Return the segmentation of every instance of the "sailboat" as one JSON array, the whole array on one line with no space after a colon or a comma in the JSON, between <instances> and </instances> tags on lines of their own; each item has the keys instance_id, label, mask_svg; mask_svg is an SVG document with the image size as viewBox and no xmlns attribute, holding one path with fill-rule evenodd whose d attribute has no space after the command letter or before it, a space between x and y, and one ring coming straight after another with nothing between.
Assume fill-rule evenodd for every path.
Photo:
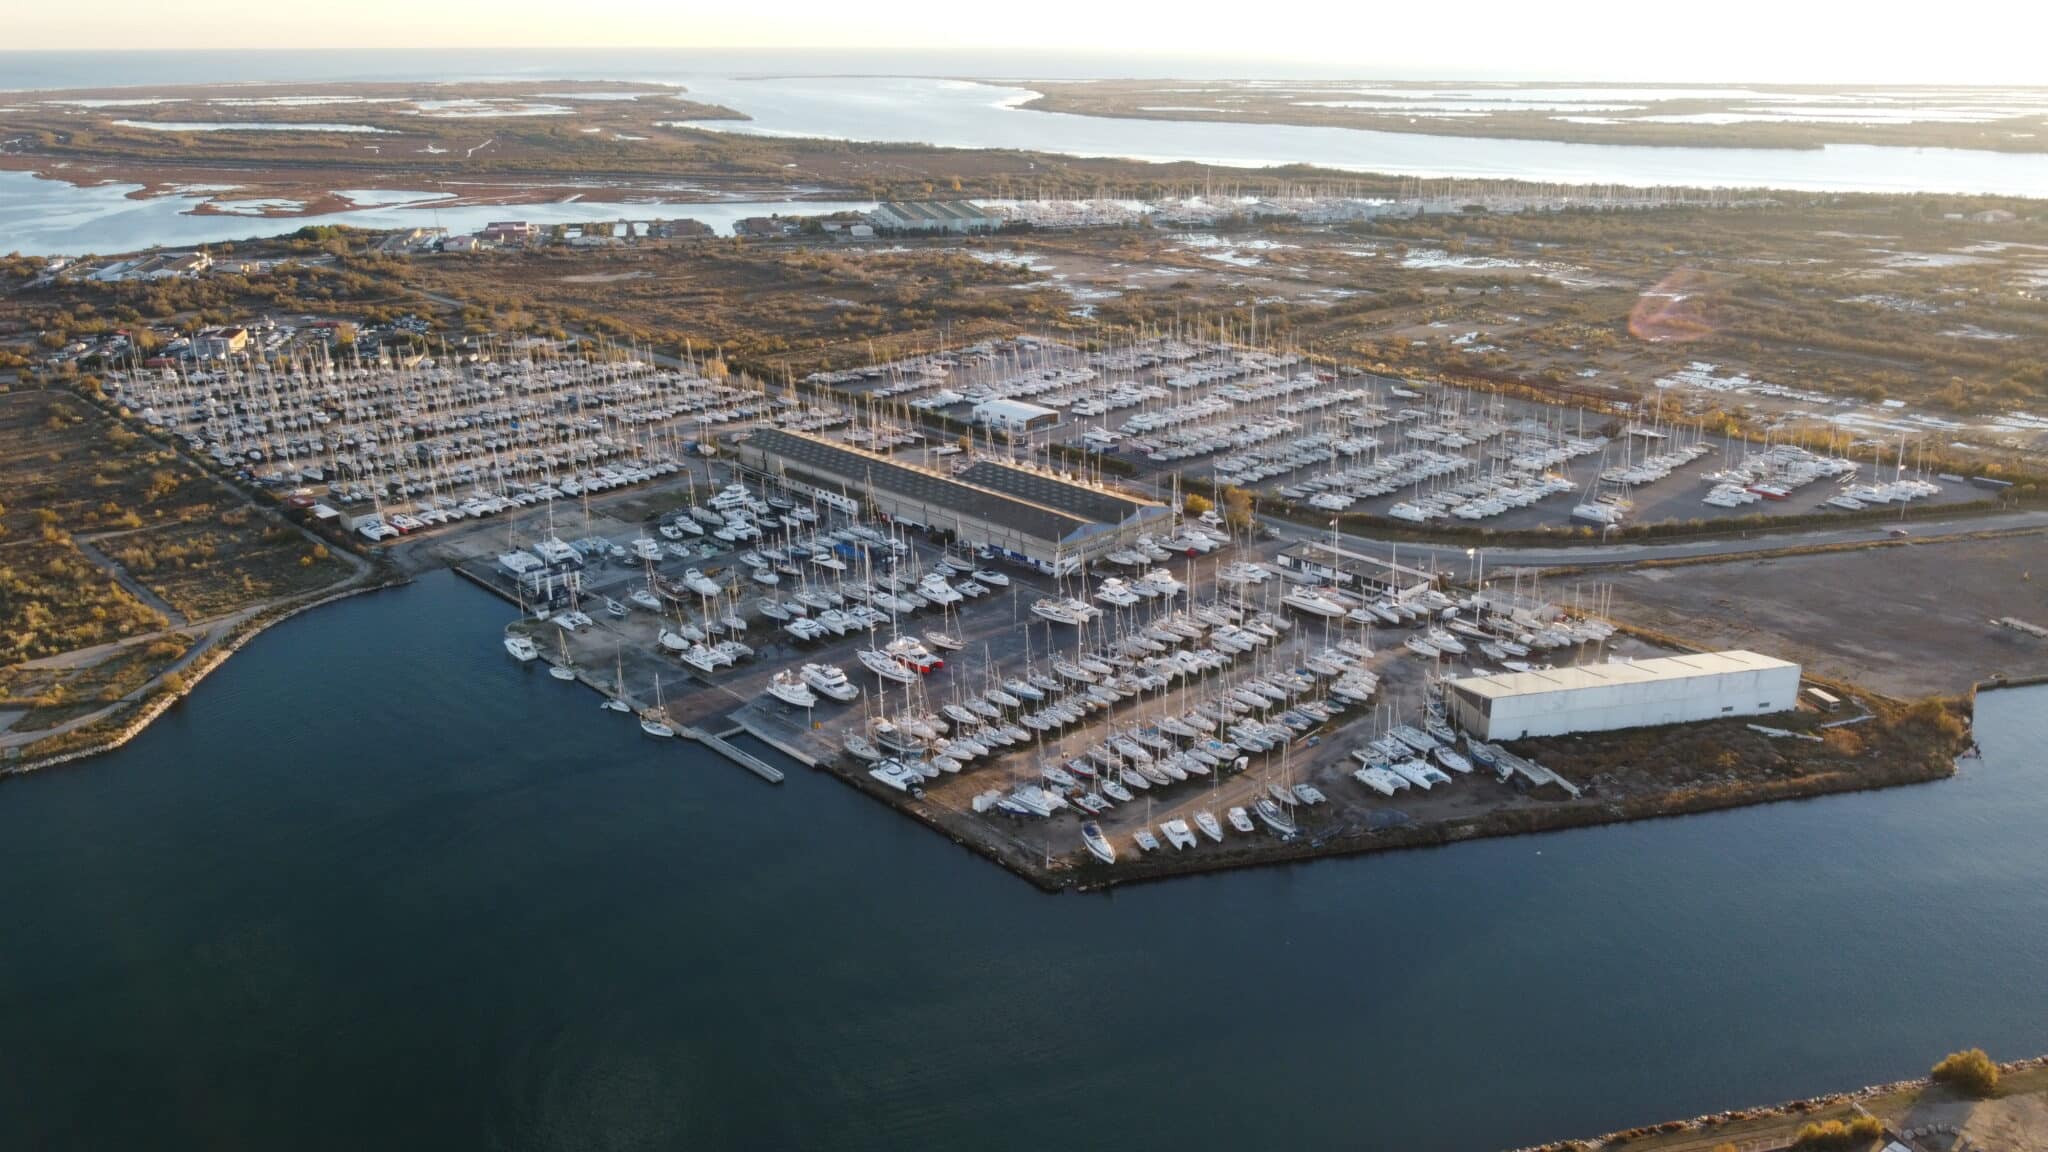
<instances>
[{"instance_id":1,"label":"sailboat","mask_svg":"<svg viewBox=\"0 0 2048 1152\"><path fill-rule=\"evenodd\" d=\"M656 703L652 708L645 710L641 713L640 724L641 730L648 735L659 738L672 738L677 735L676 730L668 721L662 697L660 680L657 672L654 683Z\"/></svg>"},{"instance_id":2,"label":"sailboat","mask_svg":"<svg viewBox=\"0 0 2048 1152\"><path fill-rule=\"evenodd\" d=\"M615 658L615 684L614 693L606 698L602 705L605 709L621 713L630 711L631 709L625 698L622 669L622 658Z\"/></svg>"},{"instance_id":3,"label":"sailboat","mask_svg":"<svg viewBox=\"0 0 2048 1152\"><path fill-rule=\"evenodd\" d=\"M573 681L576 677L575 667L566 648L566 635L558 629L558 638L560 653L559 661L550 664L549 671L550 676L560 681Z\"/></svg>"}]
</instances>

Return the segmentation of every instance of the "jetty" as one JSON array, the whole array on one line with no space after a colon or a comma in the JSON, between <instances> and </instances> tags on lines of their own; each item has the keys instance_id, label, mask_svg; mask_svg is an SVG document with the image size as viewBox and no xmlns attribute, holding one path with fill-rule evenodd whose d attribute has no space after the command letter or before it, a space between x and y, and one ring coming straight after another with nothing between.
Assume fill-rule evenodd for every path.
<instances>
[{"instance_id":1,"label":"jetty","mask_svg":"<svg viewBox=\"0 0 2048 1152\"><path fill-rule=\"evenodd\" d=\"M678 731L684 738L700 742L714 751L770 783L779 784L785 780L784 772L728 742L728 738L745 733L746 729L737 727L715 734L693 726L683 726Z\"/></svg>"}]
</instances>

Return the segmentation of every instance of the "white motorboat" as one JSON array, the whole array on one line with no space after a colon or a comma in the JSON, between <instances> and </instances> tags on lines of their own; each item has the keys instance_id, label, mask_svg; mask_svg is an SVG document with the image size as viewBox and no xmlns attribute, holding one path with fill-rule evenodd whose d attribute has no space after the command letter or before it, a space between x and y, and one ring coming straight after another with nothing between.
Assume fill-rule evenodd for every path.
<instances>
[{"instance_id":1,"label":"white motorboat","mask_svg":"<svg viewBox=\"0 0 2048 1152\"><path fill-rule=\"evenodd\" d=\"M1094 857L1106 864L1114 864L1117 858L1115 850L1096 822L1088 821L1083 824L1081 831L1084 844Z\"/></svg>"},{"instance_id":2,"label":"white motorboat","mask_svg":"<svg viewBox=\"0 0 2048 1152\"><path fill-rule=\"evenodd\" d=\"M1196 826L1211 840L1219 843L1223 838L1222 828L1215 815L1207 810L1201 810L1196 813L1194 818Z\"/></svg>"},{"instance_id":3,"label":"white motorboat","mask_svg":"<svg viewBox=\"0 0 2048 1152\"><path fill-rule=\"evenodd\" d=\"M522 636L506 636L503 641L504 648L512 657L523 663L536 659L540 654L537 646L530 638Z\"/></svg>"},{"instance_id":4,"label":"white motorboat","mask_svg":"<svg viewBox=\"0 0 2048 1152\"><path fill-rule=\"evenodd\" d=\"M769 695L789 705L800 708L813 708L817 703L817 697L797 673L782 669L774 674L766 690Z\"/></svg>"},{"instance_id":5,"label":"white motorboat","mask_svg":"<svg viewBox=\"0 0 2048 1152\"><path fill-rule=\"evenodd\" d=\"M1249 834L1255 832L1255 826L1244 808L1235 806L1228 809L1227 818L1232 827L1240 833Z\"/></svg>"},{"instance_id":6,"label":"white motorboat","mask_svg":"<svg viewBox=\"0 0 2048 1152\"><path fill-rule=\"evenodd\" d=\"M660 599L651 591L645 588L635 590L629 594L628 600L633 604L650 611L659 611L663 608Z\"/></svg>"},{"instance_id":7,"label":"white motorboat","mask_svg":"<svg viewBox=\"0 0 2048 1152\"><path fill-rule=\"evenodd\" d=\"M822 664L805 664L800 672L803 682L820 695L842 702L851 701L860 695L860 687L849 680L842 669L836 665Z\"/></svg>"},{"instance_id":8,"label":"white motorboat","mask_svg":"<svg viewBox=\"0 0 2048 1152\"><path fill-rule=\"evenodd\" d=\"M683 579L686 586L703 596L717 596L721 590L719 584L706 576L700 569L693 567L686 569Z\"/></svg>"}]
</instances>

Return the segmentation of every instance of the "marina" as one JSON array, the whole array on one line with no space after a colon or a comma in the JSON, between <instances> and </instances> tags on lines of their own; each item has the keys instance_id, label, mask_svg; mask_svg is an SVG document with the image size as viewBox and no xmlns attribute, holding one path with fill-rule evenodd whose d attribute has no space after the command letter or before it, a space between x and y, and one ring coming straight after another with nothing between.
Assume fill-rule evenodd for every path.
<instances>
[{"instance_id":1,"label":"marina","mask_svg":"<svg viewBox=\"0 0 2048 1152\"><path fill-rule=\"evenodd\" d=\"M1318 576L1287 565L1279 544L1237 541L1218 518L1155 525L1178 549L1161 549L1149 532L1101 553L1106 571L1054 563L1047 572L965 541L853 515L791 487L780 473L706 460L683 480L684 502L612 494L664 527L711 512L736 539L703 538L675 558L660 548L643 560L623 539L631 528L598 509L573 547L530 532L563 526L548 509L525 509L500 528L471 530L458 571L521 609L507 645L616 675L581 678L602 693L666 684L662 722L766 780L782 775L729 740L737 733L844 781L1045 887L1086 886L1285 858L1348 841L1393 843L1431 822L1579 801L1583 785L1489 745L1483 762L1502 769L1476 778L1446 713L1443 687L1463 675L1658 654L1594 617L1568 614L1533 597L1459 593L1441 575L1378 561L1378 583L1345 583L1363 558L1350 554ZM1131 576L1111 575L1125 549L1144 558ZM632 607L595 618L578 606L598 600ZM782 578L769 592L750 577L758 563ZM1067 495L1055 484L1041 498L1096 499L1085 485Z\"/></svg>"}]
</instances>

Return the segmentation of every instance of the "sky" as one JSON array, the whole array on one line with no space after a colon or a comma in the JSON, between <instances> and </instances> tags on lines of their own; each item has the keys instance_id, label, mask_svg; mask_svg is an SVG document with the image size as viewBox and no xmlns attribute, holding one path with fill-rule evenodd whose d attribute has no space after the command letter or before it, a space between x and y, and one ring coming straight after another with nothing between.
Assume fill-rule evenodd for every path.
<instances>
[{"instance_id":1,"label":"sky","mask_svg":"<svg viewBox=\"0 0 2048 1152\"><path fill-rule=\"evenodd\" d=\"M2034 0L1965 0L1939 5L1831 0L1574 0L1462 0L1440 4L1331 0L1263 5L1237 0L1033 0L1028 4L917 0L871 4L802 0L712 4L689 0L352 0L343 5L283 4L257 7L235 0L69 0L61 4L5 0L8 48L40 50L386 48L395 50L630 46L687 50L804 49L932 55L932 71L949 72L947 55L968 75L1005 74L1014 53L1018 77L1047 65L1028 54L1054 54L1080 60L1065 71L1113 75L1319 75L1334 78L1493 78L1914 84L2048 84L2048 5ZM81 77L78 83L119 83L109 77ZM0 59L0 89L11 86Z\"/></svg>"}]
</instances>

